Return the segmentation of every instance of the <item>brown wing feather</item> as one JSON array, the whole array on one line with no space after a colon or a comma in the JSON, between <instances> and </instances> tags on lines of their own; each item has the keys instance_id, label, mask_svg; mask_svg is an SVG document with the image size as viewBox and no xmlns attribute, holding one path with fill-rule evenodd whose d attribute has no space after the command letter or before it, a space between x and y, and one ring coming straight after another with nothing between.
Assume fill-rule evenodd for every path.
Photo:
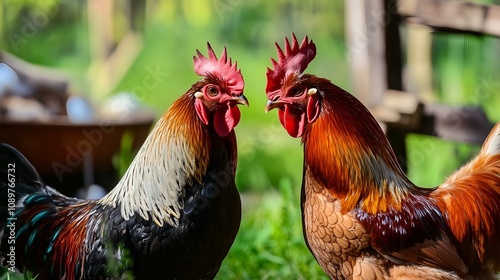
<instances>
[{"instance_id":1,"label":"brown wing feather","mask_svg":"<svg viewBox=\"0 0 500 280\"><path fill-rule=\"evenodd\" d=\"M385 255L385 257L396 263L402 263L421 264L427 266L456 272L461 275L468 273L468 268L462 260L455 247L445 235L443 238L435 241L427 240L424 242L403 250L393 252L391 255Z\"/></svg>"}]
</instances>

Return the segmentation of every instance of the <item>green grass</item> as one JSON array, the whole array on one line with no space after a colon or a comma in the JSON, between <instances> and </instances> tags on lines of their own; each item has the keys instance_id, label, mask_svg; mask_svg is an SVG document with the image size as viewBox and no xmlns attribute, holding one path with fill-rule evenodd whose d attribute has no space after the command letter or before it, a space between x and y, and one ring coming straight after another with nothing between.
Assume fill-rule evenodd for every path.
<instances>
[{"instance_id":1,"label":"green grass","mask_svg":"<svg viewBox=\"0 0 500 280\"><path fill-rule=\"evenodd\" d=\"M244 206L242 224L235 242L216 279L328 279L309 252L304 243L301 226L301 215L299 207L299 185L290 179L283 178L280 182L278 190L274 190L263 193L242 193Z\"/></svg>"}]
</instances>

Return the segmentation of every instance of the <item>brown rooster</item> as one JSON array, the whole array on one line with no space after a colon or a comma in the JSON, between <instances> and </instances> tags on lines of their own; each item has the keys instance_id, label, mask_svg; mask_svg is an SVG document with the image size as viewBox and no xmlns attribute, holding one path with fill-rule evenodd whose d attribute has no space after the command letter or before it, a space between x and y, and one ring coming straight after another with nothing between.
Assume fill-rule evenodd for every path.
<instances>
[{"instance_id":1,"label":"brown rooster","mask_svg":"<svg viewBox=\"0 0 500 280\"><path fill-rule=\"evenodd\" d=\"M500 123L496 125L485 142L479 155L449 178L441 186L431 189L418 187L407 178L398 164L395 155L382 130L364 105L353 96L326 79L302 73L317 54L315 44L305 37L300 46L292 33L292 43L285 39L285 52L276 44L279 61L272 59L273 69L268 69L266 91L269 101L265 110L279 108L279 118L283 126L292 137L301 137L304 148L304 166L301 204L303 215L303 227L306 243L323 270L333 279L492 279L500 266Z\"/></svg>"},{"instance_id":2,"label":"brown rooster","mask_svg":"<svg viewBox=\"0 0 500 280\"><path fill-rule=\"evenodd\" d=\"M197 82L169 108L153 129L123 177L114 189L101 200L87 201L67 197L44 184L31 164L15 149L6 145L0 145L1 205L2 223L7 219L0 249L6 266L11 270L31 271L37 279L109 279L122 278L125 269L130 269L136 279L213 279L231 246L239 228L241 213L241 204L234 180L237 161L236 140L234 130L240 119L240 112L236 104L249 105L243 93L244 83L241 73L228 57L225 48L219 60L208 43L208 59L198 51L194 59L194 71L203 78ZM13 200L17 205L9 204Z\"/></svg>"}]
</instances>

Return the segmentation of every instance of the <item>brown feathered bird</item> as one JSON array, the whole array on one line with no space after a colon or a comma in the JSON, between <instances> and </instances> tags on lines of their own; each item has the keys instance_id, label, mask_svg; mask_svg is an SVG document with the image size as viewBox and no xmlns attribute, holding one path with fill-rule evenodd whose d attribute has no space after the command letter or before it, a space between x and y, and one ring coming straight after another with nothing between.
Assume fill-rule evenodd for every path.
<instances>
[{"instance_id":1,"label":"brown feathered bird","mask_svg":"<svg viewBox=\"0 0 500 280\"><path fill-rule=\"evenodd\" d=\"M274 69L268 69L266 91L269 101L265 110L279 108L279 118L283 126L292 137L301 137L304 148L304 163L302 193L303 230L308 247L325 272L333 279L492 279L500 267L500 123L496 125L485 142L478 156L451 176L441 185L432 189L418 187L409 180L400 167L393 151L381 128L365 106L352 95L336 86L326 79L303 73L316 54L316 46L306 36L300 44L292 34L292 43L285 39L285 52L276 44L279 61L272 60Z\"/></svg>"},{"instance_id":2,"label":"brown feathered bird","mask_svg":"<svg viewBox=\"0 0 500 280\"><path fill-rule=\"evenodd\" d=\"M236 104L249 105L243 93L244 83L241 73L228 57L225 48L219 60L208 44L208 59L198 51L194 59L194 71L202 77L169 108L153 129L123 177L114 189L101 200L87 201L67 197L44 184L33 167L18 151L7 145L0 145L1 200L2 222L8 217L3 234L1 249L5 265L11 270L29 271L38 279L121 279L125 269L130 269L136 279L213 279L218 271L234 240L240 225L241 213L240 198L234 182L237 159L236 140L234 130L240 119L240 112ZM10 204L11 199L18 204Z\"/></svg>"}]
</instances>

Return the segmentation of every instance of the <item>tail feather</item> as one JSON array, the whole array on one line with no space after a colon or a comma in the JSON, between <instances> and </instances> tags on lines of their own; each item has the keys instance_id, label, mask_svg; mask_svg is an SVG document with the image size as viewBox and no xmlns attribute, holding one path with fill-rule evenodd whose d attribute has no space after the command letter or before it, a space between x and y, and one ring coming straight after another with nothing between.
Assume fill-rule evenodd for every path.
<instances>
[{"instance_id":1,"label":"tail feather","mask_svg":"<svg viewBox=\"0 0 500 280\"><path fill-rule=\"evenodd\" d=\"M494 127L485 141L483 145L482 152L483 154L492 155L500 154L500 123L499 121Z\"/></svg>"},{"instance_id":2,"label":"tail feather","mask_svg":"<svg viewBox=\"0 0 500 280\"><path fill-rule=\"evenodd\" d=\"M94 201L88 201L67 197L55 190L45 185L36 170L26 158L14 148L5 144L0 144L0 213L1 217L0 226L0 264L4 265L8 264L8 253L12 251L11 244L15 244L16 266L20 271L30 270L36 272L39 279L75 279L85 273L99 275L103 275L106 267L105 249L93 254L93 249L103 245L101 226L103 224L101 215L103 211ZM89 257L101 256L93 262L99 265L95 267L85 266ZM10 177L16 179L11 181L2 179Z\"/></svg>"},{"instance_id":3,"label":"tail feather","mask_svg":"<svg viewBox=\"0 0 500 280\"><path fill-rule=\"evenodd\" d=\"M42 180L38 173L31 163L17 150L11 146L0 142L0 174L5 176L1 178L7 178L8 174L14 174L16 178L16 183L20 183L34 187L40 190L44 188L44 185ZM2 179L2 185L7 183Z\"/></svg>"},{"instance_id":4,"label":"tail feather","mask_svg":"<svg viewBox=\"0 0 500 280\"><path fill-rule=\"evenodd\" d=\"M9 208L13 208L12 202L14 201L17 207L22 202L22 198L30 194L40 191L48 191L38 173L33 166L21 153L11 146L6 144L0 143L0 227L4 227L9 216ZM12 195L14 195L14 200Z\"/></svg>"},{"instance_id":5,"label":"tail feather","mask_svg":"<svg viewBox=\"0 0 500 280\"><path fill-rule=\"evenodd\" d=\"M446 214L449 226L461 246L463 255L469 258L469 266L473 265L479 269L489 266L496 272L500 271L500 232L500 185L500 122L492 130L484 143L481 151L477 157L457 171L444 182L437 190L433 192L433 196L437 199L438 207Z\"/></svg>"}]
</instances>

